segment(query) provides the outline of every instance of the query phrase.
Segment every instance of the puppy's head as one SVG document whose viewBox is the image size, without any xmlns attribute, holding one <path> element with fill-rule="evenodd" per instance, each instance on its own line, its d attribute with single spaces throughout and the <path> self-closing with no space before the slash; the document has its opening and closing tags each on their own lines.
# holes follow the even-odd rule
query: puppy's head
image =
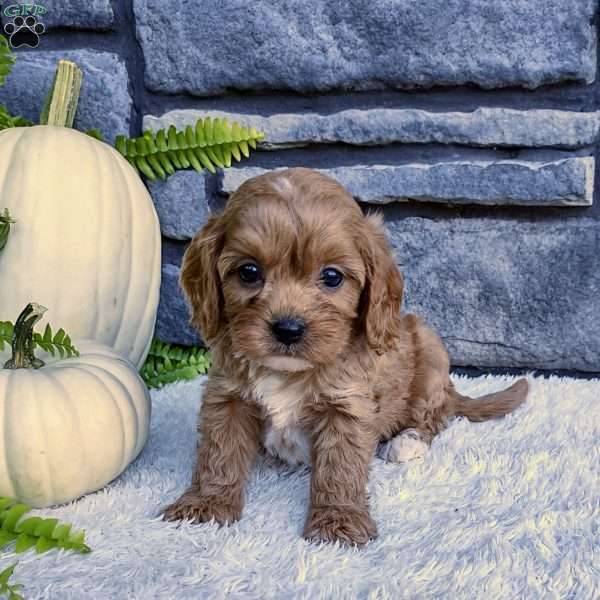
<svg viewBox="0 0 600 600">
<path fill-rule="evenodd" d="M 193 324 L 198 327 L 209 345 L 228 337 L 234 354 L 276 370 L 289 371 L 306 370 L 330 363 L 358 336 L 363 335 L 374 350 L 382 352 L 391 347 L 398 333 L 403 283 L 385 238 L 379 217 L 364 216 L 348 192 L 334 180 L 309 169 L 297 168 L 259 176 L 247 181 L 232 195 L 224 212 L 212 217 L 192 241 L 185 253 L 181 275 L 181 284 L 191 304 Z"/>
</svg>

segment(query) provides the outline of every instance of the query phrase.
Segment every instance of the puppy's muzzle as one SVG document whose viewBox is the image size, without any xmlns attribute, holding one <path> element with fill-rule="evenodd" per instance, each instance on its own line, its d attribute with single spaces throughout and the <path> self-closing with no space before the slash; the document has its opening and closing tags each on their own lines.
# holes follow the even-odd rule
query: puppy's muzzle
<svg viewBox="0 0 600 600">
<path fill-rule="evenodd" d="M 299 342 L 303 336 L 306 328 L 305 322 L 301 319 L 288 316 L 274 320 L 271 324 L 271 328 L 273 335 L 277 341 L 285 345 L 289 346 Z"/>
</svg>

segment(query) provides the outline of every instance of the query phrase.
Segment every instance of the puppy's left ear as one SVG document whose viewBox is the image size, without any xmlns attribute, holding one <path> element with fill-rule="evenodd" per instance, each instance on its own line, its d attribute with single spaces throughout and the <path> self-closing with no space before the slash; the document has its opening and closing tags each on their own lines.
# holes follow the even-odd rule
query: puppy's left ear
<svg viewBox="0 0 600 600">
<path fill-rule="evenodd" d="M 180 284 L 189 302 L 192 314 L 190 323 L 200 331 L 205 341 L 210 344 L 217 334 L 221 325 L 223 301 L 217 264 L 221 248 L 224 230 L 221 216 L 211 216 L 205 225 L 196 235 L 186 249 L 183 259 L 180 277 Z"/>
<path fill-rule="evenodd" d="M 364 217 L 363 235 L 360 236 L 360 250 L 366 270 L 366 280 L 361 299 L 362 322 L 368 343 L 377 353 L 381 354 L 392 348 L 400 332 L 400 326 L 401 320 L 400 313 L 403 291 L 403 281 L 384 233 L 381 216 L 377 214 Z"/>
</svg>

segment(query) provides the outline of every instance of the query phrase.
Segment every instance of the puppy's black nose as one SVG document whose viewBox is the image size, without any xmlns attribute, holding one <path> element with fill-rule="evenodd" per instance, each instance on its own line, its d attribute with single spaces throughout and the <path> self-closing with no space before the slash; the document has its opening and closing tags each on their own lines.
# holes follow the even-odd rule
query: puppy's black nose
<svg viewBox="0 0 600 600">
<path fill-rule="evenodd" d="M 291 345 L 298 342 L 301 338 L 306 328 L 305 322 L 300 319 L 291 317 L 284 317 L 271 322 L 271 327 L 273 334 L 277 341 L 286 345 Z"/>
</svg>

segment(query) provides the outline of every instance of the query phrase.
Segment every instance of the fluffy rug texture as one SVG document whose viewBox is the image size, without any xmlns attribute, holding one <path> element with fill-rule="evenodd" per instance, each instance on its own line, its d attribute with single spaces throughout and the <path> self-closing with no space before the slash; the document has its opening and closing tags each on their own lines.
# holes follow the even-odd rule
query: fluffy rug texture
<svg viewBox="0 0 600 600">
<path fill-rule="evenodd" d="M 600 382 L 553 378 L 533 380 L 528 403 L 503 420 L 476 424 L 458 418 L 436 440 L 424 460 L 397 466 L 374 458 L 369 486 L 373 513 L 381 536 L 364 550 L 306 543 L 301 536 L 308 501 L 309 469 L 292 470 L 272 459 L 260 458 L 247 486 L 247 502 L 243 520 L 229 528 L 161 522 L 159 512 L 187 487 L 196 447 L 196 416 L 201 398 L 201 381 L 174 384 L 153 394 L 152 437 L 136 462 L 118 479 L 104 489 L 60 508 L 34 512 L 63 519 L 85 530 L 93 552 L 86 556 L 56 550 L 43 555 L 2 553 L 0 569 L 19 560 L 13 579 L 25 585 L 23 592 L 27 599 L 175 599 L 364 598 L 374 600 L 409 598 L 596 599 L 600 597 Z M 477 396 L 507 386 L 512 377 L 485 377 L 476 379 L 455 378 L 457 388 L 464 393 Z"/>
</svg>

